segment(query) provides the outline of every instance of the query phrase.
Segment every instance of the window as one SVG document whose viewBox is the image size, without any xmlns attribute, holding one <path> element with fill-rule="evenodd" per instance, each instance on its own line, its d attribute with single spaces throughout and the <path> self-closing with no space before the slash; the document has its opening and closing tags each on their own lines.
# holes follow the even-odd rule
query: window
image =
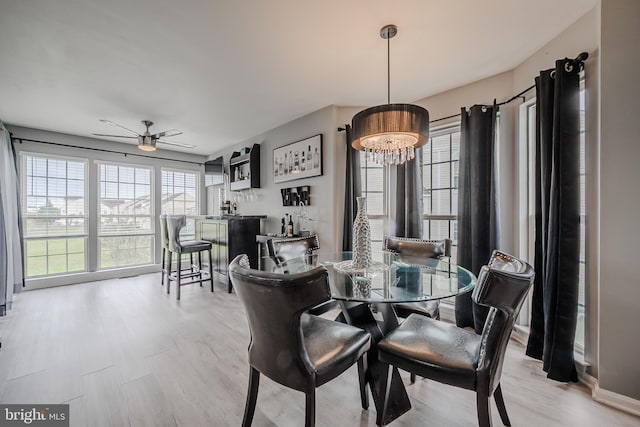
<svg viewBox="0 0 640 427">
<path fill-rule="evenodd" d="M 99 163 L 99 218 L 98 225 L 99 269 L 106 269 L 127 266 L 149 264 L 153 263 L 154 247 L 154 231 L 152 185 L 152 171 L 151 167 L 129 166 L 122 166 L 115 164 Z"/>
<path fill-rule="evenodd" d="M 183 171 L 163 169 L 161 173 L 161 212 L 171 215 L 197 215 L 199 212 L 199 182 L 200 174 L 196 172 Z M 184 238 L 195 238 L 195 221 L 189 219 L 186 225 L 180 234 Z"/>
<path fill-rule="evenodd" d="M 371 161 L 367 161 L 365 151 L 360 151 L 362 195 L 367 201 L 367 214 L 371 228 L 371 232 L 372 248 L 382 248 L 384 235 L 385 223 L 388 211 L 387 207 L 388 179 L 388 168 Z M 382 258 L 382 252 L 374 249 L 373 254 L 374 258 Z"/>
<path fill-rule="evenodd" d="M 423 192 L 424 214 L 424 239 L 441 239 L 448 238 L 452 240 L 452 262 L 456 261 L 457 239 L 458 171 L 460 139 L 460 125 L 456 124 L 434 129 L 428 142 L 423 148 Z"/>
<path fill-rule="evenodd" d="M 22 207 L 25 220 L 24 241 L 26 260 L 26 278 L 41 276 L 86 271 L 87 221 L 86 188 L 86 174 L 87 166 L 86 161 L 63 159 L 52 156 L 23 154 L 21 171 L 22 187 Z"/>
</svg>

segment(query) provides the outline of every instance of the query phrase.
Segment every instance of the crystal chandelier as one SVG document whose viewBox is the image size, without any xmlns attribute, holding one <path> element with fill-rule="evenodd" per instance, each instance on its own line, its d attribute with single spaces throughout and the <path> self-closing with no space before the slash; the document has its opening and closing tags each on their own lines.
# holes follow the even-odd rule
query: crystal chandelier
<svg viewBox="0 0 640 427">
<path fill-rule="evenodd" d="M 387 59 L 388 82 L 387 91 L 388 104 L 372 107 L 361 111 L 352 118 L 353 139 L 352 145 L 355 149 L 367 152 L 367 160 L 384 165 L 398 165 L 411 160 L 415 157 L 415 149 L 424 145 L 428 141 L 429 127 L 429 112 L 424 108 L 416 105 L 406 104 L 390 104 L 390 39 L 397 34 L 397 27 L 393 25 L 385 25 L 380 32 L 380 36 L 387 41 L 388 52 Z"/>
</svg>

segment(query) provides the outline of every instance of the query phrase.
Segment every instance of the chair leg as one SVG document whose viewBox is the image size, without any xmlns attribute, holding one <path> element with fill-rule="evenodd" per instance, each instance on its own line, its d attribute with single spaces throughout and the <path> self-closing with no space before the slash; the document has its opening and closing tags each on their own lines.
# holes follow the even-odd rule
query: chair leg
<svg viewBox="0 0 640 427">
<path fill-rule="evenodd" d="M 410 383 L 413 384 L 415 383 L 416 379 L 416 374 L 414 373 L 410 373 Z"/>
<path fill-rule="evenodd" d="M 209 264 L 209 271 L 211 286 L 211 292 L 214 292 L 214 285 L 213 272 L 213 268 L 212 253 L 211 249 L 208 250 Z"/>
<path fill-rule="evenodd" d="M 384 421 L 387 417 L 387 413 L 389 399 L 390 395 L 392 378 L 393 374 L 393 368 L 389 365 L 381 362 L 380 367 L 380 380 L 381 378 L 380 391 L 384 393 L 383 408 L 377 415 L 376 419 L 376 423 L 378 426 L 382 426 Z"/>
<path fill-rule="evenodd" d="M 168 250 L 169 256 L 167 272 L 167 294 L 171 293 L 170 292 L 171 276 L 172 266 L 173 256 L 173 252 L 169 251 Z"/>
<path fill-rule="evenodd" d="M 202 253 L 200 250 L 198 253 L 198 269 L 199 275 L 198 275 L 200 283 L 199 283 L 201 288 L 202 286 Z"/>
<path fill-rule="evenodd" d="M 305 427 L 315 427 L 315 387 L 311 386 L 305 394 L 306 399 L 305 414 Z"/>
<path fill-rule="evenodd" d="M 190 265 L 189 269 L 192 274 L 194 272 L 194 268 L 193 253 L 190 253 Z"/>
<path fill-rule="evenodd" d="M 162 262 L 161 267 L 162 271 L 161 280 L 161 285 L 164 286 L 166 271 L 166 249 L 164 248 L 162 248 Z"/>
<path fill-rule="evenodd" d="M 511 426 L 509 418 L 506 409 L 500 384 L 499 383 L 493 395 L 499 413 L 502 421 L 505 426 Z"/>
<path fill-rule="evenodd" d="M 180 300 L 181 288 L 181 282 L 182 260 L 182 255 L 181 253 L 177 253 L 177 267 L 176 288 L 176 296 L 177 300 Z"/>
<path fill-rule="evenodd" d="M 254 415 L 257 400 L 259 384 L 260 375 L 259 371 L 252 367 L 250 367 L 250 371 L 248 388 L 247 397 L 245 408 L 244 416 L 242 424 L 243 427 L 249 427 L 251 426 Z"/>
<path fill-rule="evenodd" d="M 366 411 L 369 407 L 369 400 L 367 388 L 367 382 L 366 377 L 368 370 L 367 353 L 365 352 L 358 360 L 357 364 L 358 370 L 359 381 L 361 401 L 362 408 Z"/>
<path fill-rule="evenodd" d="M 481 392 L 477 392 L 477 415 L 478 419 L 479 427 L 491 427 L 491 417 L 489 401 L 489 395 Z"/>
</svg>

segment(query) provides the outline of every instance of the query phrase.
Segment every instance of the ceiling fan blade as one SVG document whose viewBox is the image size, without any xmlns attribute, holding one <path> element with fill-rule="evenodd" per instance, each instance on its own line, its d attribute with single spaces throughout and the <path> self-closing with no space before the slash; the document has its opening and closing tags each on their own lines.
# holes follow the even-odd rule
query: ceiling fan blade
<svg viewBox="0 0 640 427">
<path fill-rule="evenodd" d="M 155 140 L 160 143 L 164 144 L 176 146 L 186 148 L 192 149 L 196 147 L 194 145 L 176 142 L 159 139 Z"/>
<path fill-rule="evenodd" d="M 157 138 L 167 137 L 181 135 L 183 132 L 177 129 L 172 129 L 166 131 L 160 132 L 152 135 L 152 137 Z"/>
<path fill-rule="evenodd" d="M 140 134 L 119 124 L 108 120 L 102 119 L 100 119 L 100 121 L 111 126 L 114 126 L 122 129 L 130 133 L 131 134 L 136 136 L 136 137 L 140 135 Z"/>
<path fill-rule="evenodd" d="M 139 137 L 135 136 L 127 136 L 119 135 L 103 134 L 93 133 L 92 135 L 96 136 L 111 137 L 125 138 L 136 139 Z"/>
</svg>

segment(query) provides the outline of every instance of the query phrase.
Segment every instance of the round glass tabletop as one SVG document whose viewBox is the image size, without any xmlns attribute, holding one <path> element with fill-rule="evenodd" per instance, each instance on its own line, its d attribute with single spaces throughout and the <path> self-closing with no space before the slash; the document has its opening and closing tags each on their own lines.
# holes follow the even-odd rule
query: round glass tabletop
<svg viewBox="0 0 640 427">
<path fill-rule="evenodd" d="M 273 259 L 267 259 L 262 263 L 267 271 L 291 274 L 301 273 L 321 265 L 327 267 L 332 297 L 339 300 L 365 302 L 415 302 L 441 299 L 455 296 L 472 290 L 476 282 L 475 275 L 463 268 L 443 260 L 419 257 L 411 257 L 385 252 L 374 256 L 375 262 L 367 269 L 354 269 L 349 262 L 352 258 L 352 252 L 341 252 L 337 253 L 319 253 L 276 263 Z"/>
</svg>

